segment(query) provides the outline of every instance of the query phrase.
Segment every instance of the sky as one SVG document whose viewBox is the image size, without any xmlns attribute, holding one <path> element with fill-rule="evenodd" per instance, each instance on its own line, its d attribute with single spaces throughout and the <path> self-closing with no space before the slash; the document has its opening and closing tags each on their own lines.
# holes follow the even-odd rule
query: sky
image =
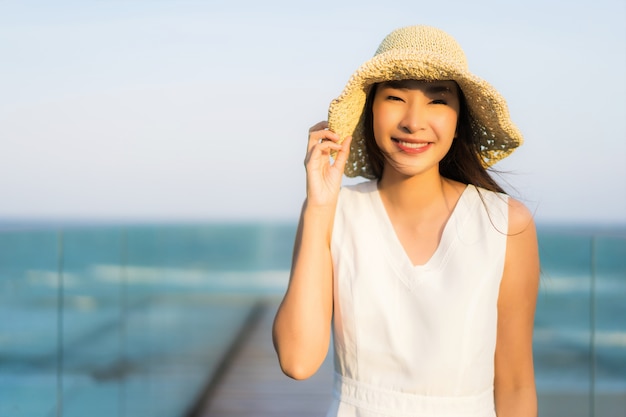
<svg viewBox="0 0 626 417">
<path fill-rule="evenodd" d="M 295 220 L 305 195 L 304 157 L 308 127 L 327 117 L 328 103 L 340 93 L 352 73 L 373 54 L 383 37 L 398 27 L 423 23 L 441 28 L 454 36 L 465 50 L 471 71 L 497 88 L 507 100 L 512 119 L 525 136 L 525 144 L 496 166 L 507 189 L 533 211 L 538 222 L 626 222 L 626 3 L 622 0 L 530 0 L 510 3 L 493 0 L 417 2 L 329 1 L 232 0 L 182 1 L 144 0 L 0 1 L 0 219 L 144 221 Z"/>
</svg>

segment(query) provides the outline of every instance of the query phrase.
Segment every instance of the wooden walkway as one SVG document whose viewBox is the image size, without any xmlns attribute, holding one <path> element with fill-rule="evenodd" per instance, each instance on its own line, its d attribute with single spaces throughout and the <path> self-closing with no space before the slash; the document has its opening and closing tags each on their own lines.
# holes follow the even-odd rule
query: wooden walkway
<svg viewBox="0 0 626 417">
<path fill-rule="evenodd" d="M 271 327 L 278 303 L 271 303 L 258 310 L 246 326 L 236 348 L 207 390 L 207 395 L 187 417 L 324 417 L 331 400 L 332 380 L 332 353 L 326 360 L 316 375 L 305 381 L 294 381 L 283 375 L 280 370 L 271 340 Z M 564 416 L 573 417 L 587 417 L 591 415 L 611 417 L 625 417 L 626 393 L 598 393 L 594 411 L 590 411 L 589 397 L 580 393 L 560 393 L 539 392 L 539 405 L 540 415 L 548 417 Z"/>
<path fill-rule="evenodd" d="M 229 362 L 215 387 L 195 414 L 198 417 L 283 417 L 291 416 L 308 417 L 324 417 L 330 403 L 332 394 L 332 354 L 329 354 L 318 373 L 306 381 L 295 381 L 281 373 L 271 339 L 271 328 L 277 305 L 273 303 L 260 311 L 260 317 L 249 330 L 241 345 Z"/>
</svg>

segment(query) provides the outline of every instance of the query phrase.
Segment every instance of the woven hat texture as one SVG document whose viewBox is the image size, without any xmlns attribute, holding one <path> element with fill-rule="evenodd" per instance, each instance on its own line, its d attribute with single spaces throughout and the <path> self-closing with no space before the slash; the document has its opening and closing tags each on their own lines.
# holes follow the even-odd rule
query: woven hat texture
<svg viewBox="0 0 626 417">
<path fill-rule="evenodd" d="M 522 135 L 511 121 L 505 100 L 490 84 L 469 72 L 465 54 L 453 37 L 438 29 L 427 26 L 412 26 L 395 30 L 382 41 L 373 58 L 364 63 L 351 77 L 340 96 L 331 102 L 329 110 L 329 129 L 337 133 L 340 137 L 353 136 L 350 155 L 343 173 L 349 177 L 361 176 L 367 178 L 374 178 L 367 156 L 364 139 L 363 112 L 369 88 L 374 84 L 386 81 L 410 79 L 430 81 L 439 80 L 455 80 L 464 94 L 467 102 L 472 128 L 480 143 L 480 156 L 484 166 L 488 167 L 507 156 L 523 142 Z"/>
</svg>

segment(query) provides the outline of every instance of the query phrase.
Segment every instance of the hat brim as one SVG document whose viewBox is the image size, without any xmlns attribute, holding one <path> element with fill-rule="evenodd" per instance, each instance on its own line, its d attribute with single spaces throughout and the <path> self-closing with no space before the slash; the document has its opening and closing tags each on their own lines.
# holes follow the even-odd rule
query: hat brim
<svg viewBox="0 0 626 417">
<path fill-rule="evenodd" d="M 487 82 L 463 69 L 457 64 L 436 53 L 421 51 L 396 49 L 377 55 L 362 65 L 352 76 L 340 96 L 331 102 L 328 117 L 329 129 L 338 134 L 342 138 L 352 135 L 351 151 L 344 172 L 347 177 L 362 176 L 366 178 L 374 178 L 365 150 L 363 116 L 368 91 L 372 85 L 386 81 L 411 79 L 428 81 L 441 80 L 452 80 L 458 84 L 465 96 L 474 134 L 480 144 L 480 158 L 485 167 L 491 166 L 508 155 L 523 142 L 523 137 L 511 120 L 506 102 L 500 93 Z"/>
</svg>

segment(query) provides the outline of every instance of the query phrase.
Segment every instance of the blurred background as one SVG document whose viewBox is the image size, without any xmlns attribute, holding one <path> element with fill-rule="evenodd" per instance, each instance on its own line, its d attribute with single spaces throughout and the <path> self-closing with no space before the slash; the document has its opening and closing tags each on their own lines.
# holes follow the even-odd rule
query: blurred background
<svg viewBox="0 0 626 417">
<path fill-rule="evenodd" d="M 505 187 L 536 214 L 543 267 L 535 334 L 535 357 L 541 416 L 623 416 L 626 405 L 626 73 L 626 4 L 622 1 L 535 1 L 513 4 L 491 1 L 397 2 L 384 6 L 377 2 L 199 1 L 169 0 L 22 2 L 0 0 L 0 196 L 0 416 L 179 416 L 203 413 L 199 406 L 214 390 L 235 347 L 259 315 L 271 315 L 286 285 L 297 216 L 304 196 L 303 161 L 308 127 L 325 118 L 329 102 L 338 95 L 355 68 L 371 57 L 382 38 L 396 27 L 417 24 L 438 26 L 457 38 L 466 53 L 471 71 L 493 84 L 507 99 L 512 117 L 527 142 L 496 168 Z"/>
</svg>

